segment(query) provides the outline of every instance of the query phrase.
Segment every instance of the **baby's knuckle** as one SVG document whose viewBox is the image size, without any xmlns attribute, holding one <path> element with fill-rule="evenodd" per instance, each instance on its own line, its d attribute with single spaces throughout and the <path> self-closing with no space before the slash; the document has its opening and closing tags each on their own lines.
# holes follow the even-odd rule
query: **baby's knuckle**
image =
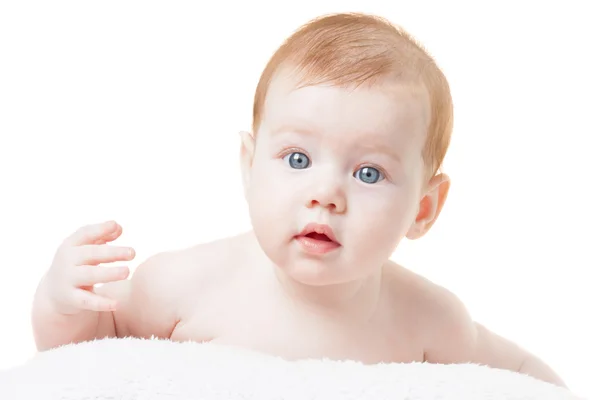
<svg viewBox="0 0 600 400">
<path fill-rule="evenodd" d="M 91 268 L 89 273 L 90 279 L 93 282 L 97 282 L 101 280 L 102 278 L 102 271 L 95 268 Z"/>
<path fill-rule="evenodd" d="M 57 263 L 55 263 L 59 266 L 68 266 L 73 264 L 74 256 L 72 252 L 70 251 L 63 251 L 57 258 Z"/>
<path fill-rule="evenodd" d="M 87 297 L 83 297 L 85 298 L 82 298 L 80 304 L 83 308 L 88 309 L 92 307 L 93 305 L 93 300 Z"/>
<path fill-rule="evenodd" d="M 49 270 L 49 275 L 51 275 L 54 277 L 59 276 L 59 277 L 64 274 L 64 267 L 66 264 L 63 257 L 58 257 L 57 255 L 53 261 Z"/>
<path fill-rule="evenodd" d="M 79 304 L 82 308 L 86 308 L 89 302 L 89 300 L 85 298 L 81 298 L 83 299 L 80 299 Z"/>
<path fill-rule="evenodd" d="M 85 252 L 86 256 L 94 258 L 98 257 L 100 253 L 101 246 L 99 245 L 94 245 L 92 244 L 85 247 Z"/>
<path fill-rule="evenodd" d="M 81 237 L 81 239 L 85 242 L 91 241 L 92 240 L 98 235 L 98 231 L 99 229 L 97 225 L 89 224 L 81 227 L 80 227 L 78 233 L 77 231 L 77 236 Z"/>
</svg>

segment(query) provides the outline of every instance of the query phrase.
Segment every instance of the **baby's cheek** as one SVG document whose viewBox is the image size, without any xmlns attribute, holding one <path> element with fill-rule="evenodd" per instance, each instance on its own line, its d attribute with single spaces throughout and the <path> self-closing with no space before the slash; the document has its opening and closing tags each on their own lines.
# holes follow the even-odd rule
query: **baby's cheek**
<svg viewBox="0 0 600 400">
<path fill-rule="evenodd" d="M 251 215 L 255 224 L 269 224 L 279 220 L 281 226 L 282 218 L 289 217 L 290 211 L 290 200 L 294 195 L 294 191 L 289 182 L 285 182 L 272 176 L 267 175 L 261 178 L 257 177 L 258 178 L 253 185 L 249 194 L 249 206 Z"/>
<path fill-rule="evenodd" d="M 365 239 L 369 242 L 395 242 L 405 235 L 409 228 L 411 223 L 411 211 L 401 197 L 388 197 L 380 196 L 376 199 L 372 199 L 368 207 L 361 207 L 362 211 L 357 218 L 361 218 L 359 224 L 364 227 Z"/>
</svg>

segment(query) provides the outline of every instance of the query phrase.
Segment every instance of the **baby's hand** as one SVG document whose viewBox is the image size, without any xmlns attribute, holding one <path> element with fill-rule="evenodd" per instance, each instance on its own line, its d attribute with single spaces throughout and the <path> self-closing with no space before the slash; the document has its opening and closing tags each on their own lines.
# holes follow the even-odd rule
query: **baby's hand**
<svg viewBox="0 0 600 400">
<path fill-rule="evenodd" d="M 56 312 L 63 314 L 76 314 L 83 310 L 105 312 L 115 310 L 116 306 L 116 301 L 94 293 L 94 285 L 127 279 L 130 269 L 126 266 L 111 267 L 98 265 L 102 263 L 110 263 L 118 261 L 130 261 L 136 256 L 133 248 L 107 245 L 122 234 L 122 226 L 112 221 L 106 223 L 84 226 L 65 239 L 57 251 L 52 264 L 43 281 L 44 290 L 47 294 L 47 299 Z"/>
</svg>

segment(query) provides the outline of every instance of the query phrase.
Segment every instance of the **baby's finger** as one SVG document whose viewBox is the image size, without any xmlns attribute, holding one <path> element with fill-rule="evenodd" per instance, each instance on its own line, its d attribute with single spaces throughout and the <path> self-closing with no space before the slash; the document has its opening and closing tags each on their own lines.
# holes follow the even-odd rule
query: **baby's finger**
<svg viewBox="0 0 600 400">
<path fill-rule="evenodd" d="M 74 305 L 80 309 L 93 311 L 104 312 L 112 311 L 116 310 L 117 305 L 116 301 L 99 295 L 89 291 L 85 290 L 78 289 L 73 292 L 73 301 Z"/>
<path fill-rule="evenodd" d="M 77 265 L 95 265 L 103 263 L 109 263 L 119 261 L 131 261 L 135 256 L 135 251 L 130 247 L 105 245 L 86 245 L 73 248 L 73 262 Z"/>
<path fill-rule="evenodd" d="M 73 285 L 80 287 L 89 287 L 96 284 L 100 284 L 123 280 L 129 276 L 129 268 L 125 266 L 113 267 L 92 266 L 85 265 L 87 266 L 78 266 L 71 269 L 73 276 Z"/>
<path fill-rule="evenodd" d="M 113 232 L 103 237 L 98 239 L 91 244 L 95 244 L 98 245 L 105 244 L 111 242 L 115 240 L 119 237 L 121 236 L 123 231 L 121 226 L 119 224 L 117 228 L 114 232 Z"/>
<path fill-rule="evenodd" d="M 64 244 L 68 246 L 78 246 L 87 244 L 91 244 L 98 240 L 115 233 L 121 227 L 114 221 L 109 221 L 99 224 L 87 225 L 80 228 L 64 240 Z"/>
</svg>

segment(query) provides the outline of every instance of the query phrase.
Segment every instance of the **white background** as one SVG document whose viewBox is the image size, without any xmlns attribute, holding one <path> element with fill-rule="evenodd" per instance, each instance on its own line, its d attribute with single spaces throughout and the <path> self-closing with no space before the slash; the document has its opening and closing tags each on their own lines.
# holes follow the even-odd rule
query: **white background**
<svg viewBox="0 0 600 400">
<path fill-rule="evenodd" d="M 508 2 L 354 1 L 322 1 L 310 6 L 309 2 L 248 2 L 203 6 L 198 2 L 49 2 L 5 1 L 0 4 L 0 178 L 0 369 L 24 362 L 35 353 L 30 326 L 30 305 L 35 288 L 61 240 L 81 225 L 115 218 L 126 230 L 118 243 L 134 246 L 138 255 L 132 268 L 154 253 L 235 234 L 250 227 L 240 186 L 237 131 L 250 128 L 253 92 L 265 62 L 283 39 L 302 23 L 322 13 L 338 11 L 376 12 L 405 27 L 425 45 L 444 69 L 451 84 L 456 106 L 456 130 L 444 170 L 454 179 L 446 209 L 429 235 L 418 242 L 403 242 L 393 258 L 459 294 L 476 319 L 541 356 L 559 372 L 573 390 L 587 396 L 600 398 L 597 384 L 600 336 L 597 287 L 599 202 L 596 154 L 599 141 L 598 27 L 593 2 L 539 2 Z"/>
</svg>

